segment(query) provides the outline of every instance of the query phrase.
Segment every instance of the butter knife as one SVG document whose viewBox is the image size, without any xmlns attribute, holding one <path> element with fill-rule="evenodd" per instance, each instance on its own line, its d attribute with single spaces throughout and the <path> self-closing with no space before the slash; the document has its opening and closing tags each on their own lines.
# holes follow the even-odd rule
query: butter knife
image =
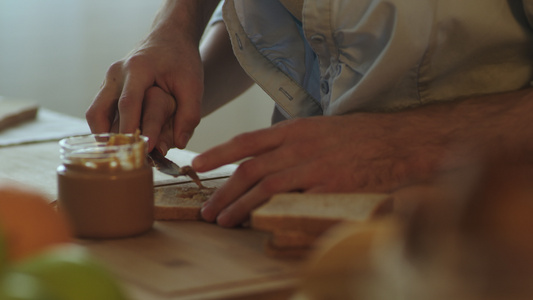
<svg viewBox="0 0 533 300">
<path fill-rule="evenodd" d="M 187 176 L 191 178 L 200 188 L 204 187 L 195 171 L 190 166 L 180 167 L 175 163 L 168 159 L 158 150 L 155 147 L 148 155 L 150 162 L 151 160 L 151 165 L 161 172 L 165 174 L 170 175 L 174 177 L 183 176 Z"/>
</svg>

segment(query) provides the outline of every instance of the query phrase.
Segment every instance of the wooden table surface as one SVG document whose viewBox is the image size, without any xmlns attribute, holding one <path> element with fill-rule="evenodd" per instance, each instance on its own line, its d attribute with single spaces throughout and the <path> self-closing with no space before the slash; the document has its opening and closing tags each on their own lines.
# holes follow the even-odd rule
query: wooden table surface
<svg viewBox="0 0 533 300">
<path fill-rule="evenodd" d="M 263 249 L 267 234 L 247 228 L 224 229 L 214 224 L 192 221 L 158 221 L 148 233 L 131 238 L 108 240 L 79 240 L 78 243 L 86 247 L 114 273 L 133 300 L 194 299 L 286 299 L 291 293 L 297 281 L 302 262 L 292 260 L 282 260 L 266 256 Z M 56 167 L 61 163 L 59 159 L 59 147 L 57 141 L 39 141 L 32 143 L 25 142 L 20 145 L 0 146 L 0 184 L 20 184 L 37 191 L 52 201 L 57 197 Z M 226 166 L 212 172 L 201 174 L 201 180 L 222 179 L 227 178 L 234 170 L 236 166 Z M 182 165 L 189 164 L 196 153 L 175 149 L 170 151 L 168 157 Z M 177 179 L 154 171 L 154 185 L 181 184 L 189 181 L 185 178 Z"/>
</svg>

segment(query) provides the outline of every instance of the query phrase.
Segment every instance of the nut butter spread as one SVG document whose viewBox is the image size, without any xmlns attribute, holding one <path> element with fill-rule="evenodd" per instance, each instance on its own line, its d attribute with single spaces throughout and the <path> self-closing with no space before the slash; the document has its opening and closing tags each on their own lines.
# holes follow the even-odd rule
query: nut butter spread
<svg viewBox="0 0 533 300">
<path fill-rule="evenodd" d="M 151 228 L 153 223 L 153 184 L 152 169 L 146 161 L 146 138 L 137 134 L 101 134 L 67 138 L 60 141 L 62 165 L 58 167 L 58 205 L 68 216 L 74 228 L 76 235 L 81 238 L 115 238 L 131 236 L 145 232 Z"/>
</svg>

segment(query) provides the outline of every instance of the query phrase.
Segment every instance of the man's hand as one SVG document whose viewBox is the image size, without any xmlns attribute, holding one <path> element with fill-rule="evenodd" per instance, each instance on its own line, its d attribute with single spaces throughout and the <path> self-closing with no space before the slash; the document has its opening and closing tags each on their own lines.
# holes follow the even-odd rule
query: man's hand
<svg viewBox="0 0 533 300">
<path fill-rule="evenodd" d="M 164 153 L 174 145 L 183 148 L 187 143 L 200 118 L 200 111 L 203 88 L 203 73 L 197 47 L 171 40 L 167 43 L 176 43 L 176 45 L 160 44 L 161 42 L 148 41 L 126 58 L 112 65 L 108 71 L 102 88 L 87 112 L 86 117 L 93 132 L 117 131 L 122 132 L 133 132 L 142 125 L 142 133 L 150 138 L 150 150 L 157 144 Z M 160 137 L 161 129 L 169 126 L 173 128 L 174 136 L 170 130 L 166 135 Z"/>
<path fill-rule="evenodd" d="M 86 117 L 92 132 L 105 132 L 110 131 L 133 132 L 138 128 L 142 128 L 142 133 L 150 138 L 149 151 L 156 145 L 165 153 L 172 146 L 185 147 L 200 119 L 201 103 L 204 81 L 202 64 L 198 48 L 200 38 L 208 18 L 216 6 L 218 1 L 209 0 L 199 1 L 184 1 L 170 0 L 164 5 L 154 23 L 153 31 L 138 47 L 122 60 L 115 63 L 109 68 L 100 91 L 86 113 Z"/>
<path fill-rule="evenodd" d="M 289 192 L 319 193 L 340 192 L 391 192 L 401 187 L 432 178 L 438 171 L 447 171 L 477 162 L 485 156 L 496 156 L 500 159 L 515 163 L 530 162 L 530 154 L 533 150 L 533 130 L 530 124 L 530 116 L 533 112 L 533 89 L 485 96 L 439 104 L 435 104 L 395 113 L 359 113 L 343 116 L 319 117 L 286 121 L 270 128 L 243 134 L 196 157 L 192 165 L 196 171 L 201 172 L 245 159 L 223 187 L 218 189 L 202 210 L 202 216 L 208 221 L 216 221 L 222 226 L 235 226 L 246 220 L 252 210 L 266 201 L 276 193 Z"/>
<path fill-rule="evenodd" d="M 398 187 L 415 174 L 419 177 L 432 171 L 427 165 L 418 163 L 417 156 L 421 154 L 417 137 L 412 135 L 407 131 L 402 131 L 394 120 L 394 115 L 376 114 L 357 114 L 348 116 L 318 117 L 286 121 L 270 128 L 243 134 L 198 156 L 193 162 L 193 168 L 200 172 L 206 171 L 226 164 L 249 158 L 240 165 L 225 185 L 220 188 L 204 206 L 202 214 L 207 221 L 216 221 L 222 226 L 234 226 L 246 220 L 250 211 L 263 203 L 276 193 L 289 192 L 321 193 L 336 192 L 388 192 Z M 426 160 L 435 160 L 442 156 L 440 152 L 432 151 L 426 154 Z M 425 150 L 432 150 L 432 145 L 426 145 Z"/>
</svg>

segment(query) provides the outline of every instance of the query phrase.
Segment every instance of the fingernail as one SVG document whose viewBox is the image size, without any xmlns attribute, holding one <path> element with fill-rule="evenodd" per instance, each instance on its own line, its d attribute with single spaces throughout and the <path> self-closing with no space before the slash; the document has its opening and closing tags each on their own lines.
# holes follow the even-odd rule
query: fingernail
<svg viewBox="0 0 533 300">
<path fill-rule="evenodd" d="M 207 206 L 209 205 L 209 201 L 205 201 L 202 205 L 202 210 Z"/>
<path fill-rule="evenodd" d="M 153 149 L 153 148 L 157 147 L 157 146 L 153 140 L 154 139 L 149 138 L 148 141 L 148 146 L 149 150 Z"/>
<path fill-rule="evenodd" d="M 228 215 L 228 214 L 226 210 L 222 210 L 224 211 L 220 212 L 216 219 L 218 225 L 219 224 L 221 226 L 227 226 L 228 224 L 228 219 L 227 221 Z"/>
<path fill-rule="evenodd" d="M 225 209 L 217 215 L 216 222 L 219 226 L 224 227 L 233 227 L 239 224 L 238 219 L 237 220 L 235 215 L 234 215 L 229 211 Z"/>
<path fill-rule="evenodd" d="M 168 152 L 168 146 L 165 142 L 161 141 L 159 144 L 159 148 L 158 146 L 160 152 L 164 155 Z"/>
<path fill-rule="evenodd" d="M 214 222 L 215 220 L 216 219 L 212 216 L 212 212 L 209 211 L 209 206 L 208 202 L 205 202 L 202 206 L 200 213 L 203 219 L 208 222 Z"/>
<path fill-rule="evenodd" d="M 190 134 L 186 133 L 182 133 L 180 136 L 178 141 L 179 143 L 178 147 L 181 149 L 185 148 L 190 138 Z"/>
</svg>

